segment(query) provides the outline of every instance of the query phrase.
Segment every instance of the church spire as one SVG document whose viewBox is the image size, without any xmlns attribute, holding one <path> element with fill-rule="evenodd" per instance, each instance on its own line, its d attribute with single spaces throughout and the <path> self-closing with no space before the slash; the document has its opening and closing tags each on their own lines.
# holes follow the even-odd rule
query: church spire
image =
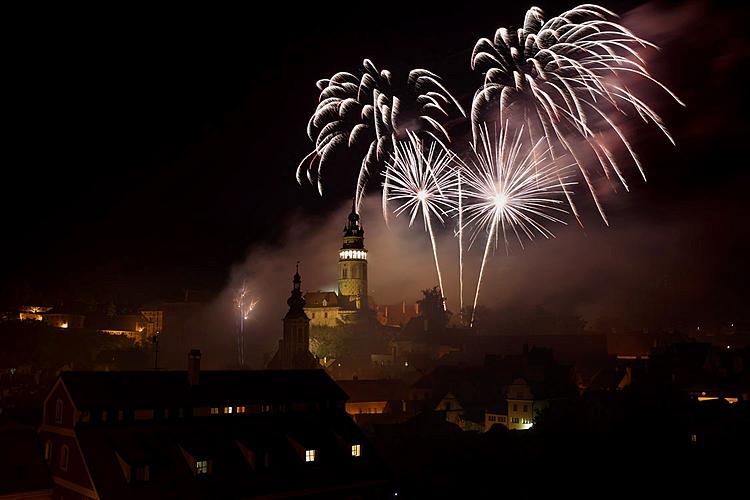
<svg viewBox="0 0 750 500">
<path fill-rule="evenodd" d="M 363 238 L 364 234 L 363 228 L 360 222 L 360 217 L 356 210 L 355 203 L 353 200 L 352 205 L 352 210 L 348 217 L 346 225 L 344 229 L 344 237 L 356 237 Z"/>
<path fill-rule="evenodd" d="M 293 278 L 293 288 L 287 302 L 289 309 L 285 317 L 288 318 L 296 318 L 305 316 L 304 308 L 305 302 L 301 290 L 301 278 L 299 272 L 299 261 L 297 261 L 296 267 L 296 271 Z"/>
</svg>

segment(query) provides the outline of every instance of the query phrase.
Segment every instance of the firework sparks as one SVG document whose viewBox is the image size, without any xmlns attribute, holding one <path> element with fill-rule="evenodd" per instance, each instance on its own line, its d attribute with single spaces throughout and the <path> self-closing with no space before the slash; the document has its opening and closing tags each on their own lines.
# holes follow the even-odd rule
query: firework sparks
<svg viewBox="0 0 750 500">
<path fill-rule="evenodd" d="M 383 187 L 383 213 L 387 213 L 387 202 L 392 201 L 399 203 L 394 210 L 395 217 L 407 212 L 409 219 L 409 227 L 413 224 L 418 215 L 421 214 L 426 232 L 429 234 L 441 292 L 444 296 L 442 275 L 439 263 L 433 226 L 433 217 L 442 224 L 449 218 L 448 213 L 454 209 L 453 195 L 457 188 L 456 170 L 451 167 L 453 160 L 453 154 L 437 141 L 431 141 L 426 153 L 423 143 L 415 133 L 409 132 L 407 139 L 399 142 L 394 153 L 386 164 Z"/>
<path fill-rule="evenodd" d="M 244 340 L 244 324 L 250 314 L 254 309 L 258 303 L 259 299 L 251 297 L 251 294 L 244 281 L 233 301 L 239 314 L 238 321 L 238 335 L 237 339 L 238 361 L 240 366 L 245 366 Z"/>
<path fill-rule="evenodd" d="M 645 179 L 645 174 L 640 161 L 623 131 L 613 121 L 612 116 L 632 110 L 645 122 L 653 122 L 674 145 L 673 140 L 659 116 L 628 87 L 627 80 L 644 79 L 661 88 L 678 103 L 684 105 L 672 92 L 649 74 L 638 49 L 656 47 L 614 21 L 617 17 L 613 12 L 597 5 L 583 4 L 546 21 L 541 9 L 533 7 L 527 11 L 522 28 L 514 32 L 504 28 L 497 29 L 494 39 L 482 38 L 475 44 L 471 60 L 472 69 L 484 72 L 484 82 L 474 95 L 471 116 L 475 143 L 489 102 L 499 100 L 499 121 L 503 122 L 512 116 L 525 125 L 530 142 L 536 142 L 534 137 L 543 137 L 554 157 L 556 146 L 572 155 L 604 221 L 608 222 L 592 182 L 592 172 L 588 170 L 584 159 L 574 151 L 570 138 L 576 136 L 593 152 L 604 176 L 610 181 L 613 171 L 626 191 L 628 186 L 614 155 L 604 143 L 603 134 L 614 132 Z M 568 203 L 581 223 L 572 201 L 568 197 Z"/>
<path fill-rule="evenodd" d="M 563 206 L 568 187 L 575 184 L 569 181 L 573 164 L 561 164 L 561 159 L 554 160 L 549 149 L 541 138 L 532 146 L 523 146 L 523 127 L 510 137 L 507 126 L 492 138 L 485 123 L 479 130 L 479 144 L 473 146 L 470 164 L 460 161 L 461 173 L 464 185 L 462 194 L 465 198 L 462 209 L 465 214 L 465 225 L 474 227 L 470 240 L 470 246 L 481 233 L 488 233 L 475 293 L 471 318 L 473 322 L 485 266 L 492 246 L 496 248 L 501 233 L 507 253 L 513 235 L 523 249 L 524 238 L 529 240 L 538 235 L 548 238 L 554 235 L 544 224 L 551 222 L 565 224 L 559 217 L 567 212 Z"/>
<path fill-rule="evenodd" d="M 318 190 L 322 194 L 323 165 L 335 149 L 345 145 L 350 147 L 360 142 L 370 142 L 367 152 L 361 161 L 355 198 L 355 205 L 358 210 L 368 180 L 377 166 L 388 158 L 398 140 L 410 132 L 421 132 L 440 140 L 450 141 L 450 137 L 443 123 L 455 109 L 464 117 L 463 109 L 443 85 L 437 75 L 425 69 L 415 69 L 409 72 L 405 85 L 399 88 L 394 85 L 392 74 L 386 70 L 379 71 L 369 59 L 363 61 L 364 72 L 360 78 L 351 73 L 340 72 L 328 79 L 318 81 L 317 85 L 320 92 L 318 107 L 308 122 L 307 133 L 316 146 L 300 163 L 297 170 L 297 179 L 301 184 L 304 173 L 311 183 L 317 182 Z"/>
</svg>

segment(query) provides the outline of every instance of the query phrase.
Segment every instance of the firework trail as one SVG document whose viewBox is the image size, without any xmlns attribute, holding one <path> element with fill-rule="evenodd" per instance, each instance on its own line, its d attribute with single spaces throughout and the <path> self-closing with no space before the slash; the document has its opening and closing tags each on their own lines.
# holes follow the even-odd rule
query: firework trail
<svg viewBox="0 0 750 500">
<path fill-rule="evenodd" d="M 426 151 L 423 143 L 414 132 L 409 132 L 406 139 L 397 143 L 396 149 L 385 165 L 382 200 L 384 213 L 387 213 L 387 201 L 395 201 L 399 205 L 393 210 L 396 217 L 404 213 L 409 214 L 409 226 L 411 227 L 417 216 L 421 213 L 425 229 L 430 237 L 441 293 L 444 298 L 443 281 L 436 248 L 436 243 L 432 222 L 433 217 L 443 224 L 449 217 L 448 213 L 454 209 L 454 197 L 457 187 L 457 179 L 452 164 L 454 155 L 437 141 L 432 141 Z"/>
<path fill-rule="evenodd" d="M 260 299 L 250 298 L 250 291 L 246 286 L 245 281 L 243 283 L 234 299 L 234 303 L 239 313 L 238 324 L 238 335 L 237 339 L 238 359 L 239 366 L 244 366 L 245 362 L 244 343 L 244 323 L 248 318 L 249 314 L 255 307 Z"/>
<path fill-rule="evenodd" d="M 457 177 L 458 225 L 459 257 L 459 305 L 460 303 L 459 313 L 463 319 L 464 302 L 463 283 L 463 269 L 464 265 L 463 252 L 463 193 L 461 181 L 461 171 L 460 169 L 456 171 Z"/>
<path fill-rule="evenodd" d="M 351 73 L 341 72 L 316 83 L 320 93 L 317 109 L 308 122 L 307 134 L 316 147 L 302 160 L 297 169 L 297 179 L 301 184 L 303 174 L 322 191 L 323 166 L 333 151 L 344 145 L 351 147 L 360 142 L 370 143 L 367 152 L 361 161 L 355 195 L 355 204 L 358 211 L 367 182 L 376 169 L 395 151 L 395 144 L 410 132 L 424 133 L 436 139 L 450 142 L 450 136 L 443 124 L 456 110 L 465 117 L 465 113 L 456 100 L 443 85 L 437 75 L 425 69 L 415 69 L 409 72 L 406 82 L 399 87 L 394 84 L 392 74 L 386 70 L 379 71 L 369 59 L 363 61 L 363 73 L 360 78 Z"/>
<path fill-rule="evenodd" d="M 657 47 L 615 22 L 617 15 L 599 5 L 583 4 L 546 21 L 541 9 L 533 7 L 527 11 L 522 28 L 513 31 L 503 28 L 497 30 L 493 39 L 481 38 L 475 45 L 471 59 L 471 68 L 484 74 L 484 82 L 474 95 L 471 113 L 473 135 L 476 142 L 489 103 L 498 100 L 500 123 L 511 118 L 525 125 L 530 142 L 535 143 L 535 137 L 543 137 L 554 158 L 557 148 L 572 155 L 603 220 L 608 222 L 592 182 L 592 172 L 588 170 L 583 157 L 575 152 L 570 139 L 577 136 L 594 154 L 598 168 L 610 182 L 614 173 L 627 191 L 628 186 L 613 153 L 604 143 L 604 134 L 614 132 L 645 179 L 643 168 L 624 132 L 613 121 L 612 116 L 633 111 L 645 122 L 653 122 L 674 145 L 673 140 L 660 118 L 626 83 L 631 80 L 646 80 L 661 88 L 678 103 L 684 105 L 673 93 L 649 74 L 637 50 Z M 565 195 L 579 223 L 580 219 L 571 199 Z"/>
<path fill-rule="evenodd" d="M 491 137 L 486 124 L 479 127 L 478 145 L 473 145 L 470 164 L 459 160 L 460 170 L 464 184 L 463 195 L 467 198 L 462 208 L 466 215 L 465 225 L 474 227 L 470 240 L 470 246 L 482 232 L 487 232 L 487 237 L 474 298 L 471 319 L 473 323 L 485 266 L 493 243 L 496 249 L 501 233 L 507 253 L 510 242 L 508 236 L 515 237 L 522 249 L 524 239 L 532 239 L 536 234 L 548 238 L 554 236 L 543 224 L 550 222 L 567 224 L 558 217 L 566 213 L 563 200 L 569 186 L 574 185 L 569 180 L 574 164 L 562 164 L 560 159 L 553 159 L 549 148 L 541 137 L 532 146 L 524 146 L 522 139 L 524 133 L 523 126 L 510 137 L 507 124 L 499 133 Z"/>
</svg>

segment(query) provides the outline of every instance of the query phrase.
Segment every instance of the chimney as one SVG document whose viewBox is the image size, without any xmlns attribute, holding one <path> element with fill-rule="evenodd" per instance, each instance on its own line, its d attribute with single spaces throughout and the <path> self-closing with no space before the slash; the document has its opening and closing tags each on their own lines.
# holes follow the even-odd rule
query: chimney
<svg viewBox="0 0 750 500">
<path fill-rule="evenodd" d="M 194 349 L 189 352 L 188 357 L 188 380 L 190 385 L 194 386 L 199 384 L 200 370 L 201 350 Z"/>
</svg>

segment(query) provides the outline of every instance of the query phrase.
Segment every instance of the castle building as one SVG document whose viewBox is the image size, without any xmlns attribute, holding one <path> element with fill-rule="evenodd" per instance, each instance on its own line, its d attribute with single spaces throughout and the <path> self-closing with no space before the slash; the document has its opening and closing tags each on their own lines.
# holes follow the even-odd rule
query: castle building
<svg viewBox="0 0 750 500">
<path fill-rule="evenodd" d="M 297 269 L 293 279 L 293 288 L 287 302 L 289 309 L 283 320 L 283 336 L 279 343 L 278 350 L 268 365 L 268 369 L 307 369 L 320 368 L 320 364 L 309 350 L 309 326 L 310 321 L 304 310 L 305 302 L 301 290 L 301 278 Z"/>
<path fill-rule="evenodd" d="M 360 221 L 360 216 L 353 207 L 343 231 L 343 243 L 339 251 L 338 262 L 339 271 L 338 276 L 338 288 L 337 292 L 329 291 L 321 291 L 311 292 L 305 295 L 305 312 L 309 318 L 311 326 L 335 327 L 343 323 L 355 322 L 363 311 L 367 311 L 369 307 L 367 273 L 367 250 L 364 245 L 364 230 Z"/>
</svg>

